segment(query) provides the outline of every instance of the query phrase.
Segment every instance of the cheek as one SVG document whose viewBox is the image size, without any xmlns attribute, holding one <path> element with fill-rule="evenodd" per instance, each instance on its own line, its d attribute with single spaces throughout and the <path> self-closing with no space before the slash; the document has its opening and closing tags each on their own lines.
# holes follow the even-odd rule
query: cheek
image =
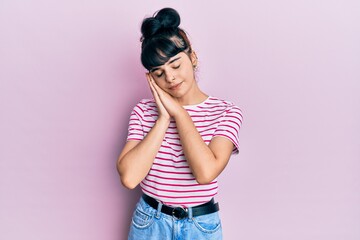
<svg viewBox="0 0 360 240">
<path fill-rule="evenodd" d="M 153 76 L 153 78 L 156 84 L 161 87 L 162 83 L 162 79 L 156 78 L 158 77 Z"/>
<path fill-rule="evenodd" d="M 193 71 L 192 67 L 189 67 L 187 68 L 183 70 L 182 70 L 181 74 L 184 78 L 188 79 L 189 78 L 193 78 Z"/>
<path fill-rule="evenodd" d="M 191 63 L 186 63 L 184 67 L 181 70 L 181 74 L 185 77 L 192 77 L 194 72 L 193 67 Z"/>
<path fill-rule="evenodd" d="M 165 82 L 160 79 L 156 80 L 155 79 L 156 84 L 163 90 L 166 91 L 166 84 L 164 83 Z"/>
</svg>

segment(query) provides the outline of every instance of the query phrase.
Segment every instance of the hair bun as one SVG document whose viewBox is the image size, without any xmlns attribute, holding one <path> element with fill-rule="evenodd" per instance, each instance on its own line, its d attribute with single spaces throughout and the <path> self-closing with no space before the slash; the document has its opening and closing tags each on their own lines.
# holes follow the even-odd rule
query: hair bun
<svg viewBox="0 0 360 240">
<path fill-rule="evenodd" d="M 164 8 L 155 13 L 155 17 L 150 17 L 145 19 L 142 24 L 141 29 L 141 33 L 142 31 L 143 38 L 149 38 L 151 37 L 162 30 L 169 29 L 176 29 L 180 24 L 180 17 L 178 13 L 175 9 L 169 8 Z"/>
<path fill-rule="evenodd" d="M 180 17 L 178 13 L 175 9 L 169 8 L 163 8 L 156 14 L 155 18 L 159 20 L 163 28 L 177 28 L 180 24 Z"/>
</svg>

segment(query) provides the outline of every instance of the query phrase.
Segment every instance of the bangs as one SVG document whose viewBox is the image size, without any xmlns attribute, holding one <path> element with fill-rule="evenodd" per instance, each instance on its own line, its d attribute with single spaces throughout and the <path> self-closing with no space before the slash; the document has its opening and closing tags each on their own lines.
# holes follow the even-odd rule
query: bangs
<svg viewBox="0 0 360 240">
<path fill-rule="evenodd" d="M 158 38 L 153 38 L 148 41 L 143 47 L 141 55 L 141 60 L 144 67 L 148 70 L 152 69 L 151 68 L 165 64 L 170 58 L 187 49 L 188 48 L 187 44 L 182 41 L 176 37 L 169 38 L 162 37 Z"/>
</svg>

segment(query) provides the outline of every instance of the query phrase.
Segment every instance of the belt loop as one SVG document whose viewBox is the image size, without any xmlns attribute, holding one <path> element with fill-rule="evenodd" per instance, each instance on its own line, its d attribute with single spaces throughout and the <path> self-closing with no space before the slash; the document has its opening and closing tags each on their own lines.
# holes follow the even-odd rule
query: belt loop
<svg viewBox="0 0 360 240">
<path fill-rule="evenodd" d="M 192 207 L 188 207 L 188 217 L 190 221 L 192 220 L 193 216 L 193 211 Z"/>
<path fill-rule="evenodd" d="M 158 220 L 160 217 L 160 215 L 162 207 L 163 204 L 159 201 L 158 203 L 156 216 L 155 216 Z"/>
</svg>

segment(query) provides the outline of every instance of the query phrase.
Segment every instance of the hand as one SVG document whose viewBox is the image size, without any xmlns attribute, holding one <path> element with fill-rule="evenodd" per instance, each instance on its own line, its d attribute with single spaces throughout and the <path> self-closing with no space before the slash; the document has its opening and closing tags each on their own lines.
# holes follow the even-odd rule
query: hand
<svg viewBox="0 0 360 240">
<path fill-rule="evenodd" d="M 165 110 L 169 117 L 173 117 L 177 114 L 182 110 L 184 110 L 182 106 L 168 93 L 161 89 L 156 83 L 152 77 L 148 72 L 147 74 L 147 79 L 156 102 L 159 109 L 159 111 L 161 111 Z M 163 111 L 162 114 L 164 114 Z"/>
<path fill-rule="evenodd" d="M 146 73 L 146 77 L 151 91 L 157 105 L 159 117 L 159 119 L 161 118 L 165 118 L 166 120 L 170 120 L 170 116 L 169 114 L 162 103 L 158 94 L 152 83 L 152 81 L 154 81 L 151 76 L 150 73 Z"/>
</svg>

